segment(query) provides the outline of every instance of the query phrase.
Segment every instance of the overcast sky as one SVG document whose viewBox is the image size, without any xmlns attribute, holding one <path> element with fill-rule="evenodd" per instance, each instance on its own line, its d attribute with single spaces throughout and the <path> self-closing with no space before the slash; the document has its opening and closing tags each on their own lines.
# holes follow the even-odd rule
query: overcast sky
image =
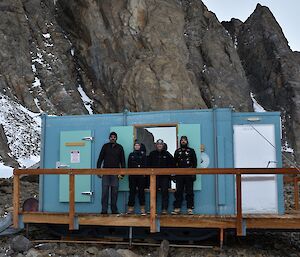
<svg viewBox="0 0 300 257">
<path fill-rule="evenodd" d="M 228 21 L 232 18 L 237 18 L 244 21 L 248 18 L 255 9 L 257 3 L 269 7 L 276 19 L 279 24 L 280 24 L 292 50 L 296 51 L 300 51 L 300 35 L 299 31 L 300 19 L 300 0 L 236 0 L 202 0 L 209 9 L 215 13 L 220 21 Z"/>
</svg>

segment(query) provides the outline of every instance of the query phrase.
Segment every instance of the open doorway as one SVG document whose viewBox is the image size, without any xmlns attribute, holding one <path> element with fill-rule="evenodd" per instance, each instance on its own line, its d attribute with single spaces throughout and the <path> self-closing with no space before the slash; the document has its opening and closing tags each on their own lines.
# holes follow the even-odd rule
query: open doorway
<svg viewBox="0 0 300 257">
<path fill-rule="evenodd" d="M 155 150 L 155 143 L 158 139 L 162 139 L 164 141 L 166 149 L 173 157 L 174 153 L 177 148 L 177 127 L 176 125 L 164 126 L 155 126 L 157 125 L 150 126 L 144 125 L 146 126 L 142 126 L 136 127 L 136 129 L 135 138 L 145 146 L 146 153 L 147 157 L 149 155 L 151 151 Z M 174 182 L 171 183 L 171 188 L 175 190 L 176 186 Z"/>
</svg>

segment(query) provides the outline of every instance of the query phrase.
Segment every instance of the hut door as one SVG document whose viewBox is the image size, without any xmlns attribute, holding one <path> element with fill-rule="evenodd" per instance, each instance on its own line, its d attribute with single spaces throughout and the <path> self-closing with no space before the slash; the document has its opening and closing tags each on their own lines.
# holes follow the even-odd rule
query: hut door
<svg viewBox="0 0 300 257">
<path fill-rule="evenodd" d="M 117 126 L 115 127 L 111 127 L 110 130 L 112 132 L 116 132 L 118 136 L 117 141 L 117 143 L 122 145 L 125 153 L 126 168 L 129 154 L 133 151 L 134 134 L 133 130 L 134 132 L 133 126 Z M 128 176 L 125 176 L 119 183 L 119 191 L 129 191 Z"/>
<path fill-rule="evenodd" d="M 60 159 L 59 166 L 61 167 L 81 169 L 82 168 L 91 168 L 91 155 L 92 135 L 92 131 L 62 131 L 60 134 Z M 75 180 L 75 202 L 90 202 L 92 194 L 91 189 L 91 175 L 76 175 Z M 59 175 L 59 202 L 69 202 L 69 175 Z"/>
<path fill-rule="evenodd" d="M 189 146 L 195 150 L 197 157 L 197 164 L 198 164 L 197 168 L 200 168 L 201 162 L 201 133 L 200 124 L 179 124 L 178 127 L 178 144 L 179 146 L 180 137 L 184 135 L 188 137 L 189 145 Z M 201 175 L 197 175 L 197 179 L 194 183 L 194 190 L 201 190 Z"/>
<path fill-rule="evenodd" d="M 275 128 L 273 124 L 255 124 L 251 125 L 234 125 L 234 162 L 236 168 L 276 168 L 276 149 L 272 146 L 275 146 Z M 278 203 L 277 182 L 276 175 L 271 174 L 269 175 L 242 175 L 242 208 L 244 213 L 278 213 Z"/>
</svg>

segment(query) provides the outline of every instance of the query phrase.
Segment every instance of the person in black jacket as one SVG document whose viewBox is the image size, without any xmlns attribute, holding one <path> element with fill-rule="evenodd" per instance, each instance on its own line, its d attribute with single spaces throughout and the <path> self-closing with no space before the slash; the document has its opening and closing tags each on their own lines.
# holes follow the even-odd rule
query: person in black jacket
<svg viewBox="0 0 300 257">
<path fill-rule="evenodd" d="M 101 167 L 103 161 L 103 168 L 125 168 L 125 157 L 123 148 L 120 144 L 116 143 L 117 139 L 117 133 L 111 132 L 109 136 L 109 143 L 104 144 L 101 150 L 97 163 L 97 168 L 101 168 Z M 102 197 L 101 202 L 102 206 L 102 210 L 101 214 L 107 214 L 108 208 L 108 204 L 109 190 L 111 195 L 111 208 L 112 214 L 118 214 L 117 204 L 117 200 L 119 183 L 118 176 L 114 175 L 104 175 L 102 178 Z"/>
<path fill-rule="evenodd" d="M 156 143 L 156 150 L 152 151 L 149 156 L 149 165 L 150 167 L 163 168 L 170 168 L 174 167 L 174 159 L 173 157 L 168 151 L 164 150 L 164 144 L 163 140 L 159 139 Z M 168 192 L 170 177 L 169 175 L 159 175 L 161 176 L 157 176 L 157 187 L 161 189 L 162 199 L 162 214 L 167 214 L 169 198 L 169 194 Z"/>
<path fill-rule="evenodd" d="M 143 175 L 129 175 L 129 189 L 130 189 L 128 205 L 128 214 L 132 214 L 134 212 L 135 198 L 137 191 L 138 195 L 140 207 L 140 211 L 142 215 L 146 215 L 145 204 L 145 176 Z M 142 168 L 146 167 L 146 153 L 141 148 L 141 144 L 137 141 L 135 141 L 134 146 L 134 151 L 129 155 L 128 160 L 128 168 Z"/>
<path fill-rule="evenodd" d="M 174 210 L 171 214 L 179 214 L 181 210 L 180 209 L 182 204 L 184 191 L 185 191 L 188 211 L 188 214 L 193 214 L 194 203 L 194 199 L 193 184 L 196 178 L 196 175 L 176 175 L 176 188 L 174 206 Z M 197 158 L 194 149 L 188 147 L 188 139 L 186 136 L 182 136 L 180 140 L 180 147 L 175 151 L 174 156 L 175 164 L 177 168 L 197 168 Z"/>
</svg>

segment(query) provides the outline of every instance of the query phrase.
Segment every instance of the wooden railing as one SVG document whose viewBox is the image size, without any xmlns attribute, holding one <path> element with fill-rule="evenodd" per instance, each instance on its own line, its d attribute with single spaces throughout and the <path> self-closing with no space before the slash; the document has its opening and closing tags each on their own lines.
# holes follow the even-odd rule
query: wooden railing
<svg viewBox="0 0 300 257">
<path fill-rule="evenodd" d="M 284 182 L 287 183 L 292 183 L 294 187 L 294 204 L 295 204 L 294 206 L 296 211 L 300 210 L 299 209 L 299 187 L 300 177 L 295 176 L 293 177 L 288 176 L 284 177 Z"/>
<path fill-rule="evenodd" d="M 60 175 L 62 174 L 69 175 L 69 229 L 74 231 L 75 227 L 74 225 L 75 215 L 75 175 L 150 175 L 150 232 L 157 232 L 156 219 L 156 175 L 193 175 L 197 174 L 206 175 L 236 175 L 236 227 L 237 235 L 243 235 L 243 230 L 242 221 L 243 217 L 242 208 L 242 180 L 241 176 L 244 174 L 269 174 L 298 175 L 299 172 L 294 168 L 262 168 L 264 169 L 252 168 L 245 169 L 237 168 L 203 168 L 199 169 L 187 168 L 170 169 L 164 168 L 147 168 L 143 169 L 14 169 L 14 194 L 13 199 L 14 213 L 13 217 L 14 227 L 18 227 L 19 223 L 20 205 L 19 207 L 20 191 L 20 175 L 43 175 L 47 174 L 51 175 Z M 296 176 L 293 178 L 295 193 L 295 203 L 296 209 L 299 208 L 298 185 L 300 178 Z"/>
</svg>

